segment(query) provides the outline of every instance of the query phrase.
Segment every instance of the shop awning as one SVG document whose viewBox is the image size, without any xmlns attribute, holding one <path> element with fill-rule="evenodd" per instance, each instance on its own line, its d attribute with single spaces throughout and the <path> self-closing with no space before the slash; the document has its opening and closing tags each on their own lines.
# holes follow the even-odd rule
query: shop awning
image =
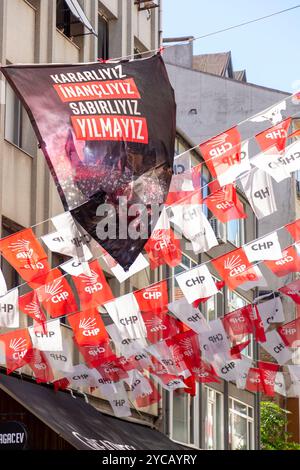
<svg viewBox="0 0 300 470">
<path fill-rule="evenodd" d="M 51 388 L 0 373 L 0 388 L 14 399 L 35 416 L 78 450 L 112 450 L 116 449 L 125 450 L 137 449 L 144 450 L 183 450 L 184 448 L 178 445 L 159 432 L 148 427 L 105 415 L 86 403 L 84 399 L 79 397 L 75 399 L 67 392 L 56 392 Z"/>
</svg>

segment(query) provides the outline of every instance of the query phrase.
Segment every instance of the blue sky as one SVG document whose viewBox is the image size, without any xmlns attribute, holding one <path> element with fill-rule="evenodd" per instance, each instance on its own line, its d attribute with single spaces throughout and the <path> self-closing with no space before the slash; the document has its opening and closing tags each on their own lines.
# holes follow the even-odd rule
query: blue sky
<svg viewBox="0 0 300 470">
<path fill-rule="evenodd" d="M 295 82 L 300 83 L 300 8 L 253 24 L 248 25 L 194 42 L 194 54 L 231 51 L 234 70 L 246 69 L 248 82 L 291 92 L 295 91 Z M 253 0 L 249 1 L 233 0 L 163 0 L 163 37 L 195 35 L 195 37 L 208 33 L 300 4 L 300 0 Z"/>
</svg>

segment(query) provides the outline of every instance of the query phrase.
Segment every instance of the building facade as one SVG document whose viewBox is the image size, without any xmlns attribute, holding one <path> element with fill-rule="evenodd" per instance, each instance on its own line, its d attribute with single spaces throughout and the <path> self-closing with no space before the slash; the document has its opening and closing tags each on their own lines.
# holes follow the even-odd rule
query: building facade
<svg viewBox="0 0 300 470">
<path fill-rule="evenodd" d="M 79 0 L 85 16 L 79 21 L 70 8 L 70 2 L 59 0 L 0 0 L 0 56 L 2 64 L 17 63 L 65 63 L 92 62 L 97 59 L 118 58 L 159 48 L 161 36 L 161 2 L 138 2 L 134 0 Z M 199 449 L 253 449 L 259 446 L 258 420 L 259 410 L 257 397 L 249 392 L 237 389 L 233 383 L 220 380 L 219 384 L 197 384 L 196 396 L 160 390 L 164 398 L 161 403 L 142 410 L 132 409 L 132 417 L 127 420 L 157 427 L 176 442 Z M 1 76 L 0 141 L 0 174 L 2 185 L 0 195 L 1 237 L 32 225 L 38 237 L 53 230 L 49 218 L 64 211 L 44 158 L 38 147 L 28 116 L 14 93 Z M 244 117 L 255 113 L 287 95 L 273 90 L 266 91 L 254 86 L 241 91 L 244 84 L 229 78 L 222 78 L 192 69 L 186 60 L 193 56 L 190 49 L 180 45 L 180 51 L 173 47 L 164 53 L 178 106 L 176 152 L 180 154 L 200 142 L 235 124 Z M 173 269 L 164 266 L 152 271 L 145 269 L 120 285 L 105 265 L 101 264 L 116 297 L 168 277 L 170 299 L 178 298 L 180 294 L 173 275 L 227 252 L 256 237 L 255 219 L 247 201 L 240 192 L 239 197 L 249 218 L 231 222 L 220 228 L 219 246 L 198 257 L 183 247 L 184 254 L 181 264 Z M 218 294 L 209 300 L 202 309 L 208 320 L 213 320 L 252 301 L 255 293 L 251 291 L 230 292 L 225 286 L 222 294 Z M 112 414 L 109 403 L 96 391 L 81 389 L 92 405 L 108 414 Z M 22 283 L 17 274 L 2 258 L 2 268 L 10 288 Z M 71 329 L 62 321 L 64 340 L 73 351 L 73 363 L 82 361 L 73 345 Z M 195 150 L 190 153 L 193 166 L 202 161 L 201 154 Z M 204 166 L 201 175 L 201 186 L 209 182 L 209 173 Z M 251 342 L 245 354 L 255 359 L 255 345 Z M 61 257 L 52 255 L 53 267 L 63 262 Z M 22 327 L 31 325 L 29 318 L 22 317 Z M 21 373 L 30 377 L 31 371 L 26 366 Z M 152 8 L 144 8 L 144 3 L 151 3 Z M 222 110 L 225 95 L 227 110 Z M 177 66 L 170 54 L 181 64 Z M 3 355 L 0 362 L 4 365 Z"/>
<path fill-rule="evenodd" d="M 166 46 L 164 57 L 171 82 L 174 88 L 177 102 L 177 124 L 189 138 L 192 146 L 196 145 L 246 120 L 252 116 L 282 100 L 288 98 L 289 93 L 246 82 L 246 70 L 234 71 L 230 52 L 211 54 L 193 55 L 193 42 L 188 41 L 190 38 L 183 38 L 183 43 L 169 48 L 170 43 L 179 42 L 181 38 L 171 38 L 163 41 Z M 274 189 L 277 208 L 275 213 L 258 221 L 256 229 L 249 230 L 249 227 L 240 231 L 244 236 L 242 243 L 246 242 L 265 234 L 299 218 L 299 173 L 296 172 L 292 177 L 274 185 Z M 277 396 L 276 400 L 285 408 L 291 412 L 288 429 L 292 433 L 294 441 L 299 441 L 299 398 L 284 398 Z M 266 293 L 276 289 L 292 281 L 298 274 L 290 274 L 282 278 L 278 278 L 262 266 L 262 271 L 268 285 L 267 290 L 257 291 L 257 295 Z M 299 128 L 299 105 L 288 100 L 284 116 L 292 116 L 292 121 L 289 133 L 292 133 Z M 243 128 L 242 139 L 247 139 L 267 128 L 271 124 L 255 122 L 245 122 Z M 290 321 L 299 315 L 293 302 L 282 297 L 286 321 Z M 283 230 L 278 233 L 282 248 L 289 246 L 294 240 Z M 292 362 L 299 365 L 299 355 L 296 348 Z M 272 358 L 260 351 L 261 359 L 273 362 Z M 292 143 L 291 138 L 286 144 Z M 233 245 L 238 246 L 233 240 Z"/>
</svg>

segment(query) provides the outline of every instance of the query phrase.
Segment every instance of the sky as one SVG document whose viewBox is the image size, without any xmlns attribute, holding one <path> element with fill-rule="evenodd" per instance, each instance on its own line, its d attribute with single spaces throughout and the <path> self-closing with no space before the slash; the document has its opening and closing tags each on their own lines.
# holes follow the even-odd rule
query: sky
<svg viewBox="0 0 300 470">
<path fill-rule="evenodd" d="M 289 92 L 293 92 L 300 88 L 300 8 L 264 20 L 200 40 L 194 41 L 194 54 L 221 52 L 231 51 L 234 70 L 246 69 L 247 81 L 253 83 Z M 300 0 L 253 0 L 249 1 L 233 0 L 162 0 L 163 30 L 163 37 L 199 36 L 278 11 L 300 4 Z"/>
</svg>

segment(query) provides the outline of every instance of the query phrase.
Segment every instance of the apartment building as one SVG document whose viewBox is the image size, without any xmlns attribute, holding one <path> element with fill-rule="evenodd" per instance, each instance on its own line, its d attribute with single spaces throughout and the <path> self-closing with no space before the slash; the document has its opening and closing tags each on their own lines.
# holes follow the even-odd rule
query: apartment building
<svg viewBox="0 0 300 470">
<path fill-rule="evenodd" d="M 0 0 L 0 49 L 1 63 L 66 63 L 87 62 L 136 54 L 157 48 L 161 38 L 161 2 L 146 2 L 131 0 L 86 0 L 82 1 L 50 0 Z M 252 393 L 238 389 L 231 382 L 221 381 L 221 384 L 197 384 L 196 396 L 162 391 L 163 399 L 159 406 L 153 405 L 147 409 L 139 410 L 132 408 L 132 416 L 125 421 L 127 433 L 143 435 L 147 425 L 159 429 L 177 443 L 197 449 L 253 449 L 258 447 L 258 398 Z M 32 225 L 38 237 L 53 230 L 49 218 L 64 211 L 43 155 L 39 149 L 26 112 L 13 92 L 1 77 L 0 137 L 0 172 L 2 187 L 0 200 L 2 227 L 1 235 L 5 236 Z M 106 265 L 102 264 L 114 294 L 118 296 L 165 278 L 169 278 L 169 292 L 172 300 L 178 297 L 179 289 L 172 275 L 227 252 L 254 238 L 256 234 L 255 221 L 247 200 L 239 194 L 248 218 L 228 223 L 226 229 L 219 224 L 217 229 L 219 245 L 206 254 L 197 257 L 183 246 L 184 254 L 181 264 L 173 269 L 164 266 L 153 271 L 145 270 L 121 284 L 109 272 Z M 22 387 L 10 383 L 7 377 L 1 384 L 1 412 L 8 409 L 12 413 L 25 413 L 26 423 L 33 431 L 32 448 L 42 445 L 40 435 L 44 433 L 46 442 L 54 448 L 68 448 L 76 445 L 71 437 L 53 419 L 47 428 L 41 426 L 40 421 L 48 421 L 44 415 L 37 419 L 32 408 L 42 400 L 46 411 L 57 405 L 56 413 L 69 406 L 61 395 L 50 403 L 38 393 L 36 398 L 32 383 L 23 381 Z M 193 89 L 197 83 L 192 75 L 185 83 L 189 109 L 186 118 L 182 109 L 184 98 L 176 76 L 182 70 L 173 64 L 168 67 L 178 103 L 178 132 L 176 140 L 176 153 L 180 154 L 202 140 L 204 135 L 209 137 L 225 129 L 228 123 L 214 117 L 208 130 L 200 123 L 193 122 L 194 108 L 198 112 L 197 100 L 193 99 L 186 85 Z M 225 288 L 222 295 L 218 294 L 209 300 L 202 310 L 209 321 L 215 319 L 250 302 L 255 294 L 252 290 L 232 292 Z M 97 390 L 80 389 L 91 405 L 109 415 L 113 414 L 110 406 Z M 22 282 L 17 273 L 2 259 L 2 268 L 10 288 Z M 74 348 L 70 328 L 62 321 L 64 339 L 72 350 L 74 364 L 81 362 L 78 353 Z M 103 426 L 108 433 L 111 428 L 110 440 L 118 436 L 114 424 L 108 417 Z M 196 165 L 202 161 L 201 153 L 195 150 L 190 153 L 192 164 Z M 204 166 L 201 175 L 201 186 L 209 181 L 209 173 Z M 80 405 L 78 421 L 84 430 L 84 406 Z M 255 346 L 252 342 L 246 351 L 246 355 L 255 358 Z M 52 265 L 56 266 L 62 262 L 61 257 L 52 255 Z M 17 406 L 7 393 L 9 389 L 19 398 Z M 31 372 L 26 366 L 22 371 L 23 378 L 30 376 Z M 89 432 L 87 428 L 80 441 L 77 435 L 77 444 L 87 438 Z M 30 320 L 22 317 L 22 326 L 30 326 Z M 28 404 L 25 397 L 32 393 L 32 403 Z M 79 4 L 83 10 L 79 15 L 75 7 Z M 95 424 L 95 416 L 89 416 L 90 422 Z M 271 104 L 273 99 L 271 95 L 266 101 Z M 199 95 L 199 102 L 203 103 L 203 96 Z M 118 421 L 118 428 L 124 425 Z"/>
<path fill-rule="evenodd" d="M 246 139 L 260 132 L 269 126 L 265 123 L 253 122 L 244 122 L 250 117 L 288 97 L 289 93 L 283 91 L 248 83 L 245 70 L 234 71 L 232 56 L 230 52 L 194 55 L 192 37 L 163 39 L 166 46 L 164 53 L 164 59 L 167 65 L 168 74 L 175 92 L 177 103 L 177 125 L 189 138 L 192 146 L 202 142 L 244 121 L 242 138 Z M 274 185 L 277 210 L 274 214 L 259 220 L 256 227 L 253 219 L 247 222 L 247 226 L 243 228 L 245 221 L 234 221 L 221 229 L 225 241 L 230 241 L 234 246 L 238 246 L 257 237 L 270 232 L 294 220 L 299 218 L 299 172 L 287 179 Z M 284 398 L 277 395 L 276 400 L 285 408 L 291 411 L 288 428 L 293 435 L 294 440 L 299 441 L 299 398 Z M 279 279 L 268 270 L 262 267 L 263 274 L 267 281 L 269 291 L 274 290 L 292 281 L 296 276 L 292 274 Z M 299 106 L 288 100 L 285 115 L 292 116 L 291 133 L 299 129 Z M 298 315 L 293 302 L 282 298 L 286 321 L 292 320 Z M 292 243 L 290 236 L 283 230 L 278 233 L 281 245 L 285 247 Z M 299 364 L 299 355 L 296 348 L 293 359 L 293 364 Z M 271 357 L 261 352 L 261 359 L 273 361 Z M 266 294 L 268 290 L 264 289 L 256 292 L 261 295 Z M 235 240 L 232 234 L 232 230 L 236 235 Z M 243 192 L 239 196 L 243 198 Z M 180 45 L 175 44 L 182 41 Z M 289 139 L 288 144 L 293 141 Z M 171 43 L 172 47 L 168 48 Z"/>
</svg>

